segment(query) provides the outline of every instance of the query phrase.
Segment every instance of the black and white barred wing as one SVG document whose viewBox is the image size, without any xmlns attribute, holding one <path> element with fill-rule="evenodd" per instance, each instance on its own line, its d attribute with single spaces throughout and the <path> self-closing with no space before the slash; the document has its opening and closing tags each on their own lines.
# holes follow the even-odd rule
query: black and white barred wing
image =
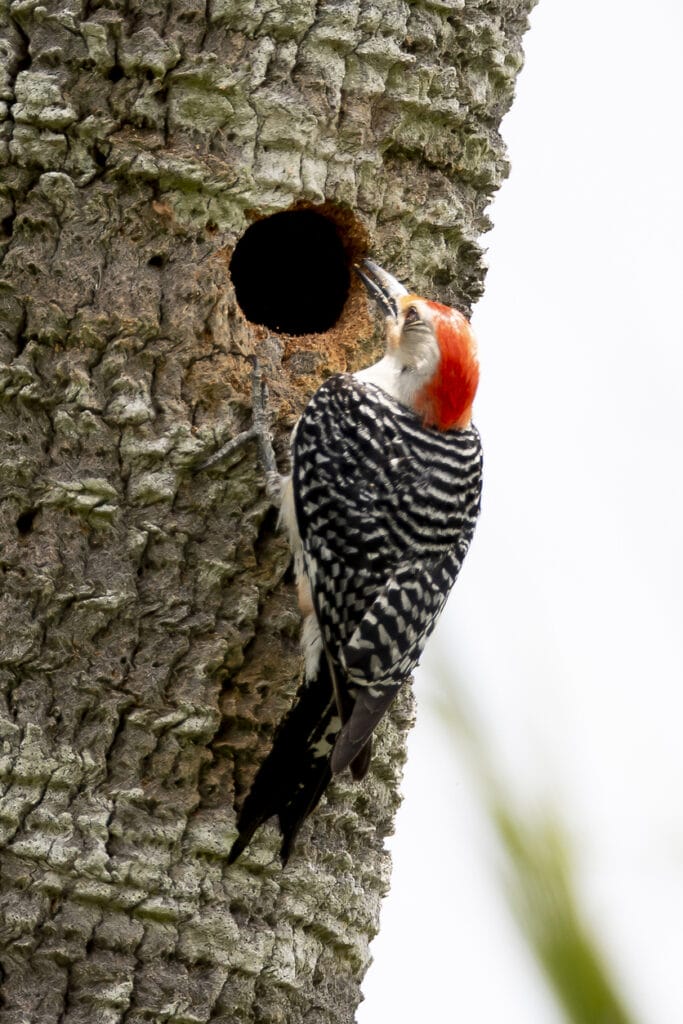
<svg viewBox="0 0 683 1024">
<path fill-rule="evenodd" d="M 442 610 L 457 573 L 457 566 L 449 555 L 440 561 L 417 565 L 409 561 L 398 567 L 366 612 L 342 652 L 343 662 L 349 682 L 357 686 L 377 687 L 398 684 L 411 675 L 418 662 L 427 640 Z"/>
<path fill-rule="evenodd" d="M 481 480 L 481 450 L 476 430 L 438 432 L 423 428 L 418 418 L 377 388 L 343 375 L 332 378 L 315 394 L 298 425 L 293 445 L 297 519 L 324 644 L 351 698 L 353 712 L 336 746 L 332 770 L 339 770 L 344 737 L 355 734 L 349 759 L 361 748 L 401 684 L 413 670 L 459 570 L 473 532 L 479 508 Z"/>
</svg>

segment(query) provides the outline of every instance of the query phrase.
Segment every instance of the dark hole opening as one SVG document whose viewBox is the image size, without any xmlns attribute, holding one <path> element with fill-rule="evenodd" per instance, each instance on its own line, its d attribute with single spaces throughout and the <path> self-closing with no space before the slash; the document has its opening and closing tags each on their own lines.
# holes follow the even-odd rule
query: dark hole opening
<svg viewBox="0 0 683 1024">
<path fill-rule="evenodd" d="M 159 269 L 163 267 L 165 263 L 165 257 L 161 254 L 157 254 L 148 259 L 148 265 L 154 268 Z"/>
<path fill-rule="evenodd" d="M 27 510 L 19 515 L 15 524 L 18 531 L 21 536 L 26 536 L 32 529 L 34 521 L 38 513 L 38 509 L 33 509 Z"/>
<path fill-rule="evenodd" d="M 230 271 L 238 302 L 248 321 L 264 325 L 275 331 L 295 335 L 323 332 L 331 328 L 339 318 L 348 295 L 350 280 L 347 257 L 335 223 L 309 208 L 276 214 L 258 221 L 250 226 L 236 245 L 230 264 Z"/>
</svg>

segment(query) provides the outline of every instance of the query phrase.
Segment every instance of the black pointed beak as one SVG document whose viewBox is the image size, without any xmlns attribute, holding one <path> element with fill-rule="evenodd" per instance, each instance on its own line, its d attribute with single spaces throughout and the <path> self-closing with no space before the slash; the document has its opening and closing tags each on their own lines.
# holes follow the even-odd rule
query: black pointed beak
<svg viewBox="0 0 683 1024">
<path fill-rule="evenodd" d="M 361 266 L 355 265 L 354 270 L 363 282 L 370 296 L 380 307 L 385 315 L 397 320 L 398 314 L 398 299 L 408 294 L 408 290 L 390 274 L 371 260 L 364 259 Z"/>
</svg>

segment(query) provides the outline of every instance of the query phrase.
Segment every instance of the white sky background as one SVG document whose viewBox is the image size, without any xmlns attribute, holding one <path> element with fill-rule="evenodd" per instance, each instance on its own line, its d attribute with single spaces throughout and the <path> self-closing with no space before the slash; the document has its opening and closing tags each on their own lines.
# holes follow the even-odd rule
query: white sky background
<svg viewBox="0 0 683 1024">
<path fill-rule="evenodd" d="M 562 1019 L 507 910 L 496 868 L 496 851 L 467 761 L 441 729 L 429 704 L 443 664 L 456 679 L 515 798 L 528 808 L 548 802 L 564 819 L 573 844 L 581 897 L 623 995 L 642 1024 L 675 1024 L 683 1020 L 683 404 L 680 394 L 683 375 L 683 6 L 679 0 L 542 0 L 533 13 L 515 102 L 502 127 L 513 169 L 493 204 L 486 291 L 473 320 L 480 346 L 482 381 L 475 410 L 485 449 L 484 510 L 472 549 L 417 682 L 419 721 L 410 741 L 403 804 L 393 842 L 394 874 L 357 1024 L 432 1022 L 558 1024 Z"/>
</svg>

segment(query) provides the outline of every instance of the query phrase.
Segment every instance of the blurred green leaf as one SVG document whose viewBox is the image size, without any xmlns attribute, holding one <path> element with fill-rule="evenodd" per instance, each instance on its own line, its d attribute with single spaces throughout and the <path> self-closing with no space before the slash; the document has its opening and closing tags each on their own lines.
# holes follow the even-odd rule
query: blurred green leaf
<svg viewBox="0 0 683 1024">
<path fill-rule="evenodd" d="M 633 1024 L 633 1018 L 627 1011 L 582 913 L 573 882 L 567 843 L 554 819 L 550 817 L 531 823 L 514 814 L 508 805 L 491 805 L 492 816 L 507 860 L 505 873 L 509 900 L 521 930 L 543 969 L 558 1000 L 572 1024 Z"/>
<path fill-rule="evenodd" d="M 569 853 L 569 843 L 559 823 L 559 815 L 549 812 L 532 819 L 518 810 L 497 773 L 486 745 L 455 686 L 443 686 L 437 709 L 441 721 L 466 752 L 500 843 L 503 860 L 503 872 L 507 897 L 522 933 L 536 957 L 559 1003 L 571 1024 L 635 1024 L 635 1019 L 627 1010 L 581 908 L 574 883 Z"/>
</svg>

